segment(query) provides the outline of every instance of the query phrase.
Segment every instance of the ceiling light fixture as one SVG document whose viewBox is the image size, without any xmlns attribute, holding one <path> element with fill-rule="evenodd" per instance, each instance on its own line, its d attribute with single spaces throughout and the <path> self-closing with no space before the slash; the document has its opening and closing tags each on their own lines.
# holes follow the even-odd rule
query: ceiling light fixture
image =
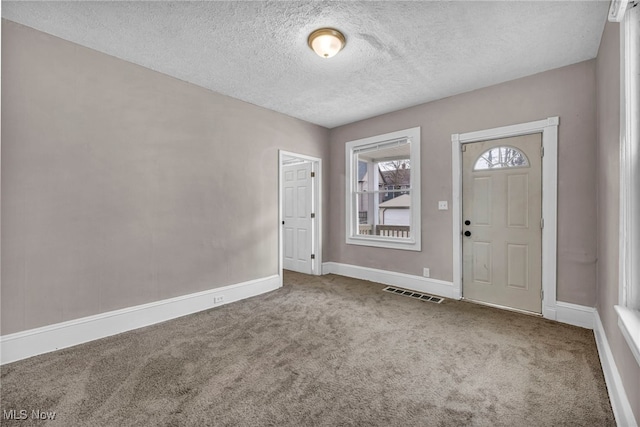
<svg viewBox="0 0 640 427">
<path fill-rule="evenodd" d="M 311 33 L 308 38 L 308 44 L 310 48 L 320 56 L 324 58 L 329 58 L 335 56 L 345 45 L 346 41 L 344 35 L 340 32 L 334 29 L 328 28 L 321 28 Z"/>
</svg>

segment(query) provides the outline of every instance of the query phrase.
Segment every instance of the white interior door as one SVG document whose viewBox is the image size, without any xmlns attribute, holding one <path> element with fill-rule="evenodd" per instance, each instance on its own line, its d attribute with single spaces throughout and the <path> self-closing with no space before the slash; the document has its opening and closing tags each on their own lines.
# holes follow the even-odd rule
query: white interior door
<svg viewBox="0 0 640 427">
<path fill-rule="evenodd" d="M 308 274 L 312 273 L 313 224 L 312 215 L 313 192 L 312 185 L 312 163 L 306 162 L 282 167 L 283 180 L 283 268 Z"/>
<path fill-rule="evenodd" d="M 462 152 L 463 182 L 462 196 L 463 230 L 463 295 L 466 299 L 538 313 L 542 310 L 541 280 L 542 268 L 542 163 L 541 158 L 542 148 L 541 133 L 523 136 L 465 144 Z"/>
</svg>

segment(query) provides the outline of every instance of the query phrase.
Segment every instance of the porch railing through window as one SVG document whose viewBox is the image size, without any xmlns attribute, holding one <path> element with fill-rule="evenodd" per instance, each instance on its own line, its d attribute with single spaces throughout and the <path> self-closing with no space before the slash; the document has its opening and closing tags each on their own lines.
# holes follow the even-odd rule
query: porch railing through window
<svg viewBox="0 0 640 427">
<path fill-rule="evenodd" d="M 376 235 L 388 237 L 410 238 L 410 226 L 398 225 L 378 225 L 374 226 L 373 224 L 359 224 L 358 235 Z"/>
</svg>

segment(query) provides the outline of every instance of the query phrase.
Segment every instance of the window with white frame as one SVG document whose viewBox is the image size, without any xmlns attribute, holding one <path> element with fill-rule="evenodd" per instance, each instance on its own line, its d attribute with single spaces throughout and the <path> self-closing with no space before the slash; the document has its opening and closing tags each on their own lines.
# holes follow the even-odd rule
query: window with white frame
<svg viewBox="0 0 640 427">
<path fill-rule="evenodd" d="M 421 251 L 420 180 L 420 127 L 403 130 L 348 142 L 346 146 L 346 243 L 351 244 L 417 251 Z"/>
<path fill-rule="evenodd" d="M 629 2 L 621 27 L 623 44 L 622 60 L 623 74 L 621 95 L 621 130 L 620 221 L 620 290 L 619 305 L 615 307 L 619 317 L 619 326 L 637 361 L 640 366 L 640 7 L 637 2 Z"/>
</svg>

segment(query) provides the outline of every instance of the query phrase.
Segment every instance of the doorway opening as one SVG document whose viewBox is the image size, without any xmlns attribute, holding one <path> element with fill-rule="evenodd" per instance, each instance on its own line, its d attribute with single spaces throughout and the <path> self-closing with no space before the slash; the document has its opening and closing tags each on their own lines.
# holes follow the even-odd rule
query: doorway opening
<svg viewBox="0 0 640 427">
<path fill-rule="evenodd" d="M 322 169 L 322 160 L 315 157 L 279 150 L 279 270 L 281 279 L 283 269 L 309 274 L 322 275 L 322 211 L 321 207 L 322 193 L 321 179 Z"/>
</svg>

